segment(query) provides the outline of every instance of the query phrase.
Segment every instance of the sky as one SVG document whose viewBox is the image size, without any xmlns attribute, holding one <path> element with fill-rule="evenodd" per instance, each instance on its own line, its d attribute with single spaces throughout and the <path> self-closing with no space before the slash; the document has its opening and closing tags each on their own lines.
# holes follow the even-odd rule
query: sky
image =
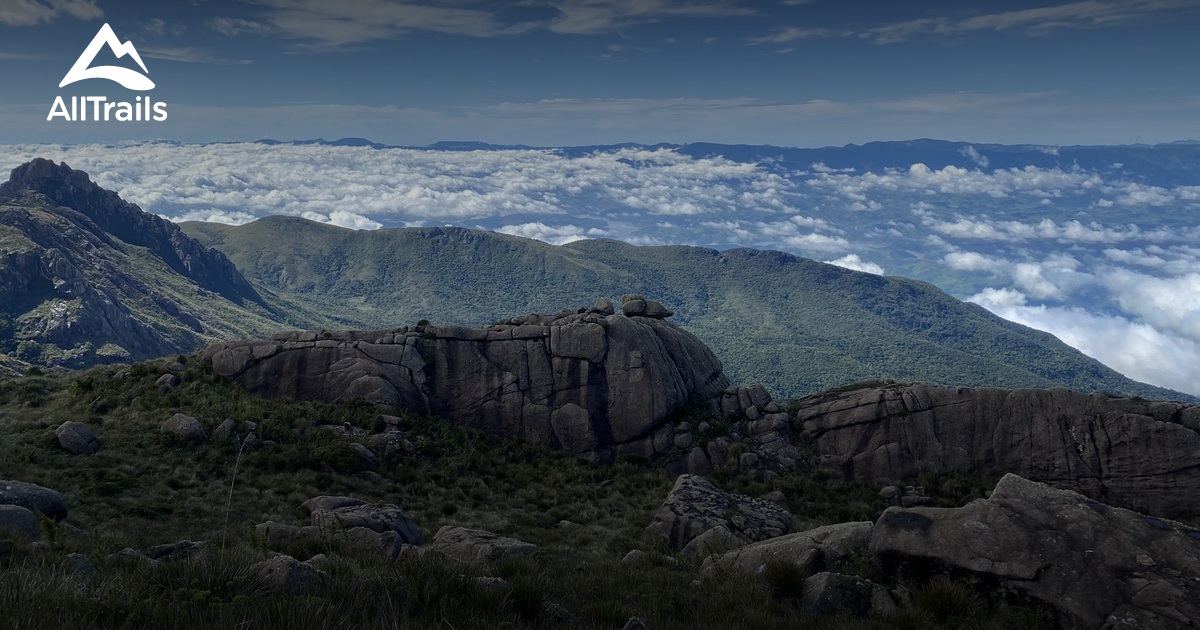
<svg viewBox="0 0 1200 630">
<path fill-rule="evenodd" d="M 1199 37 L 1200 0 L 956 1 L 867 2 L 852 0 L 523 0 L 505 3 L 468 0 L 166 0 L 158 3 L 103 0 L 0 0 L 0 142 L 72 143 L 159 139 L 199 142 L 239 140 L 362 137 L 389 144 L 422 145 L 448 139 L 542 146 L 699 141 L 817 146 L 924 137 L 981 142 L 1059 144 L 1115 144 L 1200 139 Z M 57 84 L 104 23 L 137 48 L 156 87 L 146 94 L 168 104 L 169 120 L 150 124 L 46 121 L 55 96 L 98 95 L 125 102 L 142 95 L 103 80 L 86 80 L 60 89 Z M 113 61 L 107 50 L 96 63 Z M 115 63 L 136 67 L 127 56 Z"/>
<path fill-rule="evenodd" d="M 1200 181 L 1154 187 L 1112 166 L 1085 172 L 1066 162 L 1053 168 L 995 168 L 972 144 L 966 168 L 915 165 L 890 172 L 841 172 L 814 165 L 772 166 L 642 147 L 595 152 L 513 151 L 462 152 L 206 143 L 356 137 L 407 148 L 457 140 L 540 147 L 703 142 L 814 147 L 929 137 L 983 144 L 1032 144 L 1056 155 L 1060 146 L 1200 141 L 1200 0 L 904 0 L 518 0 L 504 3 L 473 0 L 0 0 L 0 171 L 36 156 L 65 160 L 149 211 L 174 219 L 243 223 L 269 214 L 288 214 L 357 229 L 452 224 L 517 234 L 557 244 L 583 238 L 615 238 L 630 242 L 777 249 L 863 271 L 920 277 L 1009 319 L 1051 332 L 1086 353 L 1137 379 L 1200 395 Z M 155 87 L 140 92 L 97 78 L 58 87 L 104 25 L 136 49 Z M 57 96 L 166 103 L 167 121 L 91 122 L 47 120 Z M 91 65 L 112 64 L 143 73 L 134 60 L 105 48 Z"/>
</svg>

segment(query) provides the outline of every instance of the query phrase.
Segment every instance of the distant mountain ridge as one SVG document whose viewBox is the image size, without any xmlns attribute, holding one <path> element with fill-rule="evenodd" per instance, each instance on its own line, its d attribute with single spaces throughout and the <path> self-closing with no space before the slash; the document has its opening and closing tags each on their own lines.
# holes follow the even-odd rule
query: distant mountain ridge
<svg viewBox="0 0 1200 630">
<path fill-rule="evenodd" d="M 184 223 L 183 228 L 198 240 L 226 253 L 253 282 L 365 330 L 421 321 L 475 326 L 490 323 L 519 312 L 555 312 L 564 305 L 587 305 L 597 298 L 637 292 L 660 300 L 677 313 L 673 321 L 694 333 L 716 352 L 734 383 L 763 382 L 779 397 L 796 396 L 867 378 L 925 381 L 962 386 L 1039 387 L 1065 386 L 1084 391 L 1107 391 L 1153 398 L 1192 399 L 1184 394 L 1132 381 L 1044 333 L 1003 320 L 978 306 L 960 302 L 931 285 L 912 280 L 861 273 L 779 252 L 741 249 L 723 251 L 684 246 L 640 247 L 610 240 L 585 240 L 558 247 L 524 238 L 461 228 L 415 228 L 354 231 L 291 217 L 274 216 L 238 227 L 209 223 Z"/>
<path fill-rule="evenodd" d="M 272 144 L 368 147 L 379 150 L 400 149 L 455 151 L 540 150 L 554 151 L 570 158 L 597 152 L 634 148 L 651 150 L 669 149 L 694 158 L 719 156 L 737 162 L 756 163 L 788 170 L 803 170 L 820 163 L 831 169 L 853 169 L 858 173 L 880 173 L 887 169 L 908 169 L 913 163 L 921 163 L 937 171 L 949 166 L 984 170 L 1037 168 L 1093 171 L 1115 175 L 1141 183 L 1162 186 L 1200 184 L 1200 141 L 1186 140 L 1158 144 L 1110 145 L 1010 145 L 929 139 L 920 139 L 810 148 L 696 142 L 683 144 L 661 143 L 650 144 L 628 143 L 558 147 L 533 147 L 526 145 L 502 145 L 469 141 L 441 142 L 422 146 L 390 145 L 359 138 L 344 138 L 332 141 L 322 139 L 289 141 L 263 139 L 254 142 Z"/>
</svg>

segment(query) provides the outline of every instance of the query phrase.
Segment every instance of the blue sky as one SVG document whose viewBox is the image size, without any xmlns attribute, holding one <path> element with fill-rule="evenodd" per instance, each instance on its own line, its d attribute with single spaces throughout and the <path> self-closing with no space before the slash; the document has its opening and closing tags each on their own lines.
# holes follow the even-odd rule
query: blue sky
<svg viewBox="0 0 1200 630">
<path fill-rule="evenodd" d="M 504 3 L 463 0 L 293 0 L 124 2 L 105 0 L 1 0 L 0 5 L 0 142 L 76 142 L 163 139 L 199 141 L 360 136 L 387 143 L 420 145 L 446 139 L 541 145 L 715 141 L 810 146 L 928 137 L 983 142 L 1065 144 L 1155 142 L 1199 138 L 1200 0 L 920 2 L 677 0 L 526 0 Z M 137 46 L 157 84 L 152 97 L 171 106 L 167 123 L 143 125 L 45 122 L 55 95 L 98 94 L 131 101 L 135 94 L 100 79 L 59 89 L 57 83 L 104 22 Z"/>
</svg>

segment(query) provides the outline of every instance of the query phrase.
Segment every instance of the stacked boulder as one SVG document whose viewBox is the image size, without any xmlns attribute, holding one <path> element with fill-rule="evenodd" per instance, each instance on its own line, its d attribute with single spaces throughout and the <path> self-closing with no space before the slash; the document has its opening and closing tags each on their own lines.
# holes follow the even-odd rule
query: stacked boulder
<svg viewBox="0 0 1200 630">
<path fill-rule="evenodd" d="M 203 355 L 218 374 L 261 396 L 338 401 L 357 398 L 403 410 L 438 415 L 452 422 L 494 435 L 556 448 L 597 461 L 611 461 L 619 455 L 660 456 L 686 440 L 668 417 L 693 400 L 720 412 L 729 384 L 715 355 L 694 336 L 664 320 L 673 314 L 658 302 L 630 294 L 623 299 L 621 315 L 607 298 L 591 306 L 551 315 L 530 314 L 481 328 L 424 325 L 372 332 L 289 332 L 266 341 L 222 342 L 209 347 Z"/>
</svg>

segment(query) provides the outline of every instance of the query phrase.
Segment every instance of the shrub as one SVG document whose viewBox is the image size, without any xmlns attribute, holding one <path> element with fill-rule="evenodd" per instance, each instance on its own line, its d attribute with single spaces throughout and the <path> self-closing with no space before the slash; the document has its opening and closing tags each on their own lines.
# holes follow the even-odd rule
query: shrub
<svg viewBox="0 0 1200 630">
<path fill-rule="evenodd" d="M 941 576 L 930 581 L 914 593 L 914 604 L 929 613 L 940 623 L 963 621 L 974 619 L 983 614 L 983 600 L 975 591 L 965 584 Z"/>
<path fill-rule="evenodd" d="M 781 559 L 773 559 L 765 565 L 762 575 L 768 586 L 771 597 L 780 600 L 792 600 L 799 599 L 803 592 L 804 583 L 807 576 L 803 568 L 793 561 Z"/>
</svg>

